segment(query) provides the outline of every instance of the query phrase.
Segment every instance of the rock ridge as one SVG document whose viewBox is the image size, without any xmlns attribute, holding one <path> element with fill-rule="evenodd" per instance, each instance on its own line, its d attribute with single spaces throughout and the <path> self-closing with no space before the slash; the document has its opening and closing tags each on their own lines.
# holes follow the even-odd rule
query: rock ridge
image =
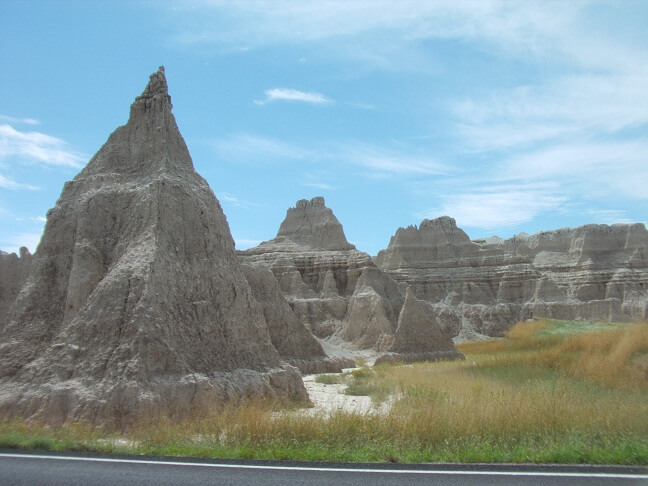
<svg viewBox="0 0 648 486">
<path fill-rule="evenodd" d="M 458 310 L 462 323 L 460 333 L 500 336 L 515 322 L 536 317 L 614 321 L 645 320 L 648 316 L 648 232 L 643 224 L 590 225 L 541 232 L 533 235 L 520 234 L 506 240 L 495 237 L 472 242 L 452 218 L 445 217 L 434 220 L 424 220 L 419 227 L 400 228 L 391 239 L 388 247 L 375 257 L 376 265 L 397 281 L 410 286 L 418 298 L 434 304 L 443 303 Z"/>
<path fill-rule="evenodd" d="M 369 255 L 346 243 L 342 227 L 322 198 L 318 198 L 298 201 L 294 208 L 289 209 L 276 238 L 248 250 L 237 252 L 245 265 L 264 266 L 270 269 L 291 308 L 299 320 L 319 339 L 345 343 L 349 348 L 357 350 L 371 350 L 385 352 L 393 344 L 395 335 L 401 336 L 410 324 L 399 319 L 406 299 L 397 282 L 379 269 Z M 310 235 L 313 221 L 319 224 L 323 221 L 334 222 L 338 236 L 336 245 L 318 245 L 309 238 L 300 238 L 293 235 Z M 437 316 L 427 323 L 440 326 L 440 333 L 446 333 L 451 321 L 460 319 L 444 308 L 442 313 L 440 308 L 435 310 Z M 437 344 L 447 342 L 436 339 L 426 344 L 425 352 L 441 351 Z M 459 356 L 449 352 L 448 359 Z M 455 348 L 449 337 L 450 351 Z M 421 324 L 421 329 L 427 329 L 426 324 Z M 410 314 L 406 313 L 403 319 L 407 320 Z M 432 359 L 429 353 L 424 359 Z M 307 217 L 316 213 L 316 218 Z"/>
</svg>

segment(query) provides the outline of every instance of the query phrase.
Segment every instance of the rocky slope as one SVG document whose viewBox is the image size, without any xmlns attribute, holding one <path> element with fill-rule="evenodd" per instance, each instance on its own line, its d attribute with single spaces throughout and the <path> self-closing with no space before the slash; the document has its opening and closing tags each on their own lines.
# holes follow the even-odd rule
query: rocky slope
<svg viewBox="0 0 648 486">
<path fill-rule="evenodd" d="M 270 268 L 296 316 L 319 338 L 335 338 L 356 348 L 400 352 L 400 347 L 393 348 L 398 330 L 408 329 L 407 315 L 402 312 L 405 299 L 396 282 L 377 268 L 368 254 L 359 251 L 347 241 L 341 225 L 320 196 L 309 200 L 298 201 L 295 207 L 289 209 L 276 238 L 251 249 L 239 252 L 239 256 L 246 265 L 264 266 Z M 451 313 L 439 307 L 430 312 L 429 326 L 438 326 L 445 333 Z M 426 353 L 441 350 L 435 337 L 424 344 Z M 421 318 L 418 330 L 424 330 L 426 325 Z M 440 345 L 445 351 L 448 338 Z M 453 315 L 454 321 L 459 322 L 459 316 Z"/>
<path fill-rule="evenodd" d="M 26 247 L 21 247 L 17 256 L 15 253 L 7 253 L 0 250 L 0 329 L 7 316 L 8 309 L 15 300 L 23 285 L 27 277 L 31 263 L 32 256 Z"/>
<path fill-rule="evenodd" d="M 242 268 L 255 298 L 262 306 L 272 343 L 283 361 L 295 366 L 303 373 L 341 373 L 343 368 L 355 367 L 355 363 L 352 359 L 331 358 L 326 355 L 320 344 L 306 327 L 299 320 L 286 300 L 272 271 L 265 265 L 243 264 Z"/>
<path fill-rule="evenodd" d="M 437 309 L 431 304 L 417 299 L 409 288 L 406 291 L 405 301 L 399 315 L 398 326 L 386 347 L 387 354 L 382 355 L 376 360 L 375 364 L 383 363 L 432 361 L 465 359 L 465 356 L 456 349 L 450 335 L 439 323 Z"/>
<path fill-rule="evenodd" d="M 149 85 L 131 106 L 128 124 L 118 128 L 74 180 L 66 183 L 55 207 L 48 212 L 44 234 L 25 283 L 0 334 L 0 414 L 5 417 L 19 416 L 57 423 L 67 420 L 86 420 L 93 423 L 126 426 L 141 418 L 164 415 L 175 418 L 225 400 L 253 397 L 280 396 L 300 400 L 309 400 L 297 369 L 281 365 L 279 354 L 273 346 L 261 306 L 255 300 L 234 251 L 233 241 L 223 211 L 206 181 L 195 172 L 191 158 L 173 117 L 164 71 L 162 67 L 150 77 Z"/>
<path fill-rule="evenodd" d="M 498 337 L 515 322 L 534 317 L 612 321 L 642 320 L 648 318 L 648 232 L 643 224 L 588 225 L 577 228 L 543 232 L 532 235 L 521 234 L 508 240 L 494 238 L 472 242 L 449 216 L 432 220 L 424 220 L 419 227 L 413 226 L 398 229 L 387 248 L 376 256 L 376 264 L 398 282 L 407 283 L 419 299 L 458 310 L 461 318 L 461 334 L 470 337 L 477 333 Z M 460 334 L 460 329 L 455 325 L 455 334 Z"/>
</svg>

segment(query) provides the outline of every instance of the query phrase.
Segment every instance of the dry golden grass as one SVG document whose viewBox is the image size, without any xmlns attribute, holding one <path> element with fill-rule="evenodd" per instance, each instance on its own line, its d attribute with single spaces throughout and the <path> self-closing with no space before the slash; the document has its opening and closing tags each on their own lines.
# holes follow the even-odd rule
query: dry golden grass
<svg viewBox="0 0 648 486">
<path fill-rule="evenodd" d="M 648 323 L 643 323 L 577 334 L 549 334 L 541 332 L 550 328 L 550 324 L 543 321 L 529 323 L 520 323 L 512 328 L 505 339 L 462 344 L 457 347 L 466 354 L 476 356 L 481 367 L 498 368 L 521 366 L 532 367 L 543 367 L 611 387 L 648 388 Z"/>
<path fill-rule="evenodd" d="M 390 411 L 382 415 L 366 415 L 341 412 L 330 415 L 301 414 L 266 401 L 211 410 L 179 423 L 158 420 L 140 424 L 124 434 L 104 438 L 82 427 L 67 427 L 54 432 L 17 423 L 0 425 L 0 446 L 11 447 L 82 449 L 156 454 L 279 459 L 355 461 L 384 461 L 389 460 L 432 461 L 595 462 L 630 464 L 648 464 L 648 391 L 645 386 L 648 345 L 648 323 L 609 331 L 574 335 L 551 333 L 553 323 L 526 323 L 513 328 L 506 339 L 460 345 L 468 359 L 464 362 L 421 363 L 412 365 L 367 367 L 347 378 L 365 387 L 393 393 L 394 401 Z"/>
<path fill-rule="evenodd" d="M 645 360 L 648 355 L 648 322 L 624 328 L 574 335 L 567 338 L 558 346 L 544 351 L 540 357 L 548 363 L 557 363 L 559 367 L 578 377 L 589 379 L 609 386 L 620 387 L 648 387 L 648 365 Z"/>
</svg>

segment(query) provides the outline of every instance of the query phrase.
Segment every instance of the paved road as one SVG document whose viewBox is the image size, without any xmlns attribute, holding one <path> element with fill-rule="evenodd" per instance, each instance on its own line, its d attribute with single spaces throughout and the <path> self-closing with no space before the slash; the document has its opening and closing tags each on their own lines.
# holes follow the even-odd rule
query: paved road
<svg viewBox="0 0 648 486">
<path fill-rule="evenodd" d="M 292 464 L 279 462 L 272 463 L 248 461 L 241 463 L 217 461 L 198 461 L 179 459 L 163 459 L 122 456 L 57 455 L 0 451 L 0 485 L 84 485 L 97 486 L 121 484 L 128 485 L 204 485 L 297 485 L 337 486 L 346 485 L 369 486 L 416 485 L 594 485 L 648 485 L 648 468 L 607 468 L 496 466 L 443 466 L 401 465 L 397 466 Z"/>
</svg>

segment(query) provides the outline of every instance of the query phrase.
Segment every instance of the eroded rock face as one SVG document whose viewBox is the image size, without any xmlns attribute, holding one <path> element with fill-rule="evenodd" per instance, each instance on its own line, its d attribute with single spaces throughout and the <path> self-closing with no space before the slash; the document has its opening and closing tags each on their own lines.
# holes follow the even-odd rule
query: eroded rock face
<svg viewBox="0 0 648 486">
<path fill-rule="evenodd" d="M 118 128 L 74 180 L 66 184 L 55 207 L 49 211 L 45 231 L 24 287 L 16 301 L 0 338 L 0 412 L 4 417 L 19 416 L 57 423 L 70 419 L 125 426 L 142 417 L 161 414 L 176 418 L 222 400 L 280 396 L 307 401 L 307 395 L 297 369 L 281 365 L 279 354 L 272 344 L 261 306 L 256 301 L 238 263 L 228 225 L 218 201 L 204 179 L 197 174 L 173 116 L 164 71 L 161 67 L 132 105 L 128 124 Z"/>
<path fill-rule="evenodd" d="M 418 298 L 457 310 L 461 318 L 461 327 L 455 322 L 447 327 L 455 330 L 455 335 L 473 336 L 477 333 L 499 337 L 515 322 L 534 317 L 612 321 L 645 320 L 648 316 L 648 232 L 643 224 L 588 225 L 577 228 L 543 232 L 533 235 L 520 234 L 510 239 L 491 238 L 473 243 L 451 218 L 443 217 L 433 220 L 424 220 L 419 227 L 400 228 L 392 238 L 387 249 L 380 252 L 376 258 L 377 265 L 394 279 L 410 286 Z"/>
<path fill-rule="evenodd" d="M 386 348 L 387 354 L 381 356 L 376 360 L 375 364 L 385 363 L 431 361 L 465 359 L 464 355 L 457 350 L 450 336 L 438 321 L 438 310 L 431 304 L 417 299 L 411 291 L 407 288 L 405 301 L 399 316 L 398 327 Z"/>
<path fill-rule="evenodd" d="M 242 268 L 256 300 L 261 304 L 273 345 L 278 352 L 282 360 L 296 367 L 303 373 L 341 373 L 342 369 L 355 366 L 353 360 L 327 357 L 321 345 L 304 325 L 300 322 L 283 295 L 278 283 L 271 270 L 263 265 L 243 264 Z"/>
<path fill-rule="evenodd" d="M 392 346 L 397 328 L 407 329 L 408 324 L 401 325 L 402 308 L 405 300 L 396 282 L 375 266 L 369 255 L 357 250 L 347 242 L 341 225 L 329 208 L 325 207 L 323 198 L 319 197 L 309 201 L 299 201 L 295 207 L 288 210 L 287 216 L 276 238 L 249 250 L 238 252 L 243 262 L 257 266 L 265 266 L 271 269 L 288 302 L 299 320 L 319 338 L 338 338 L 357 349 L 370 349 L 386 351 Z M 425 352 L 435 349 L 435 343 L 429 342 Z M 327 227 L 326 231 L 319 230 L 323 226 Z M 311 223 L 316 228 L 308 228 Z"/>
<path fill-rule="evenodd" d="M 341 225 L 330 209 L 326 207 L 322 197 L 316 197 L 309 201 L 304 200 L 298 201 L 295 207 L 289 209 L 276 238 L 251 249 L 239 252 L 241 260 L 248 264 L 263 265 L 271 269 L 288 302 L 299 320 L 317 337 L 324 338 L 336 335 L 364 349 L 374 347 L 382 332 L 392 333 L 396 329 L 398 316 L 403 300 L 396 283 L 377 268 L 368 254 L 359 251 L 347 241 Z M 383 320 L 378 326 L 373 316 Z"/>
<path fill-rule="evenodd" d="M 26 247 L 21 247 L 17 256 L 15 253 L 7 253 L 0 250 L 0 330 L 6 321 L 9 308 L 15 300 L 22 287 L 26 280 L 29 270 L 31 264 L 32 256 Z"/>
<path fill-rule="evenodd" d="M 315 197 L 310 200 L 299 200 L 294 208 L 289 208 L 286 217 L 280 226 L 277 236 L 273 242 L 278 243 L 286 240 L 298 245 L 307 246 L 314 249 L 329 250 L 354 250 L 355 246 L 347 242 L 342 226 L 332 212 L 326 205 L 323 197 Z"/>
</svg>

